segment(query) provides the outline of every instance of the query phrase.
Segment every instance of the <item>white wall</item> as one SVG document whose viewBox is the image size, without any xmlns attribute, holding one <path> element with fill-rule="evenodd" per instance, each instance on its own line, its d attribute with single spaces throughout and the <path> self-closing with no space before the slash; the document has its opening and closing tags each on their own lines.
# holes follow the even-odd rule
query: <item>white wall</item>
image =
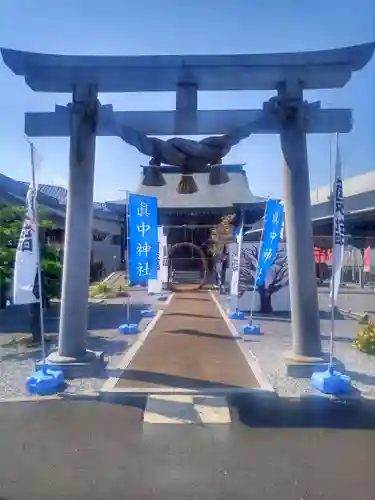
<svg viewBox="0 0 375 500">
<path fill-rule="evenodd" d="M 120 234 L 121 230 L 121 221 L 93 218 L 92 225 L 92 229 L 94 230 L 95 229 L 99 231 L 111 234 L 111 235 L 116 234 Z"/>
<path fill-rule="evenodd" d="M 93 220 L 92 229 L 108 234 L 103 241 L 92 241 L 92 249 L 94 261 L 102 261 L 104 265 L 106 275 L 121 268 L 121 245 L 116 245 L 112 244 L 112 235 L 121 235 L 121 225 L 120 221 L 113 221 L 94 218 Z"/>
<path fill-rule="evenodd" d="M 288 279 L 286 247 L 285 243 L 280 243 L 277 258 L 268 273 L 266 281 L 266 289 L 269 289 L 272 284 L 278 283 L 283 286 L 277 291 L 271 295 L 272 312 L 286 312 L 290 311 L 290 299 Z M 239 301 L 239 308 L 243 311 L 249 311 L 251 307 L 252 295 L 252 285 L 255 275 L 255 269 L 250 269 L 249 265 L 251 260 L 251 265 L 255 268 L 259 247 L 259 242 L 244 242 L 242 248 L 240 266 L 240 290 L 247 289 L 242 295 Z M 233 257 L 237 251 L 237 245 L 233 243 L 229 246 L 230 256 L 230 265 L 227 274 L 227 280 L 230 282 L 232 274 L 232 263 Z M 260 295 L 256 291 L 254 302 L 254 312 L 260 312 Z"/>
<path fill-rule="evenodd" d="M 93 261 L 102 261 L 104 265 L 106 275 L 110 274 L 110 273 L 119 269 L 121 264 L 120 246 L 111 244 L 110 235 L 103 241 L 92 241 Z"/>
</svg>

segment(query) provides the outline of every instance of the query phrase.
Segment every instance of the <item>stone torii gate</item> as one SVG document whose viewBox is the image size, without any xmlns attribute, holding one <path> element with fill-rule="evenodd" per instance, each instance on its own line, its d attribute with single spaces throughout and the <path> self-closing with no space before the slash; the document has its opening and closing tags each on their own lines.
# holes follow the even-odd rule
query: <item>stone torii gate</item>
<svg viewBox="0 0 375 500">
<path fill-rule="evenodd" d="M 310 206 L 310 193 L 306 141 L 306 133 L 348 133 L 352 127 L 351 110 L 321 109 L 319 102 L 310 104 L 303 101 L 303 89 L 325 89 L 342 87 L 350 80 L 352 72 L 362 69 L 372 57 L 375 44 L 366 44 L 352 47 L 325 51 L 255 55 L 133 56 L 68 56 L 39 54 L 5 49 L 1 50 L 4 62 L 17 75 L 23 76 L 31 89 L 43 92 L 72 93 L 72 103 L 66 107 L 56 106 L 55 112 L 25 114 L 25 133 L 31 137 L 70 137 L 69 177 L 61 313 L 58 352 L 49 355 L 48 362 L 63 368 L 89 365 L 97 357 L 86 349 L 91 234 L 96 136 L 114 135 L 108 120 L 116 121 L 145 134 L 160 136 L 167 135 L 193 135 L 226 134 L 235 127 L 244 126 L 264 113 L 262 124 L 254 133 L 280 135 L 283 156 L 284 192 L 292 319 L 293 350 L 290 357 L 312 361 L 321 355 L 321 347 Z M 272 113 L 267 102 L 263 110 L 219 110 L 209 111 L 197 109 L 198 91 L 225 91 L 230 90 L 275 90 L 276 105 Z M 147 91 L 176 91 L 176 110 L 151 112 L 114 112 L 111 106 L 100 106 L 97 98 L 98 92 L 142 92 Z"/>
</svg>

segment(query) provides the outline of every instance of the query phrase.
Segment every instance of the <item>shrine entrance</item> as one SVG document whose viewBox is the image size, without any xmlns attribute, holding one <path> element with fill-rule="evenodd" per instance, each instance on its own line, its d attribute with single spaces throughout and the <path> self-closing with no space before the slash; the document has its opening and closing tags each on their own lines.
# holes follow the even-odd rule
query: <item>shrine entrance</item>
<svg viewBox="0 0 375 500">
<path fill-rule="evenodd" d="M 49 355 L 48 363 L 63 366 L 67 359 L 82 364 L 96 361 L 96 357 L 86 347 L 88 324 L 88 284 L 90 269 L 91 230 L 95 161 L 95 143 L 97 136 L 117 136 L 150 158 L 153 175 L 147 181 L 162 186 L 165 181 L 159 169 L 161 164 L 178 166 L 180 172 L 171 197 L 202 194 L 202 199 L 207 201 L 206 186 L 230 185 L 231 179 L 222 172 L 221 161 L 232 147 L 253 134 L 279 134 L 284 163 L 283 167 L 287 246 L 289 265 L 293 343 L 291 356 L 315 359 L 322 354 L 311 217 L 309 173 L 306 140 L 306 134 L 348 133 L 352 127 L 352 115 L 349 109 L 322 109 L 320 102 L 308 102 L 304 97 L 305 90 L 341 88 L 349 81 L 353 72 L 360 70 L 370 61 L 375 49 L 375 43 L 370 43 L 352 47 L 303 53 L 172 56 L 74 56 L 39 54 L 1 48 L 3 60 L 14 74 L 25 77 L 25 81 L 34 91 L 72 93 L 72 102 L 65 106 L 57 106 L 54 112 L 26 114 L 25 131 L 29 137 L 70 137 L 70 155 L 64 266 L 58 352 Z M 176 109 L 160 111 L 114 111 L 111 105 L 102 106 L 98 100 L 98 92 L 176 92 Z M 259 109 L 198 110 L 198 90 L 203 91 L 274 91 L 274 96 Z M 194 167 L 207 167 L 207 181 L 199 186 L 192 178 Z M 182 136 L 210 136 L 201 141 L 183 139 Z M 157 136 L 174 136 L 164 141 Z"/>
<path fill-rule="evenodd" d="M 220 217 L 211 217 L 211 219 L 200 217 L 191 220 L 187 217 L 175 217 L 171 223 L 170 219 L 167 224 L 163 225 L 167 233 L 167 243 L 170 256 L 173 252 L 173 269 L 180 272 L 203 272 L 202 261 L 201 256 L 203 255 L 206 260 L 207 266 L 207 274 L 213 270 L 213 258 L 211 250 L 212 245 L 211 236 L 213 230 L 220 221 Z M 183 219 L 188 220 L 188 223 L 181 224 Z"/>
<path fill-rule="evenodd" d="M 198 290 L 206 283 L 209 272 L 209 265 L 207 257 L 204 250 L 199 246 L 187 241 L 182 241 L 171 246 L 168 257 L 169 263 L 169 275 L 171 288 L 176 291 Z"/>
</svg>

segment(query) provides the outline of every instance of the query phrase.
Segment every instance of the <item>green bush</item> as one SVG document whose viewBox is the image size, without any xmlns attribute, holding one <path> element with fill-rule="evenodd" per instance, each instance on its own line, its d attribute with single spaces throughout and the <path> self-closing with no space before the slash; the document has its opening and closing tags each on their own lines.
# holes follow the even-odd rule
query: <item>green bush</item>
<svg viewBox="0 0 375 500">
<path fill-rule="evenodd" d="M 90 287 L 90 296 L 94 297 L 99 295 L 103 295 L 109 292 L 110 290 L 106 283 L 104 282 L 100 282 Z"/>
<path fill-rule="evenodd" d="M 0 204 L 0 307 L 4 307 L 12 286 L 13 272 L 16 250 L 21 231 L 25 212 L 25 208 L 16 206 Z M 60 296 L 60 291 L 62 268 L 60 261 L 60 255 L 59 251 L 45 245 L 41 244 L 42 267 L 44 276 L 44 294 L 47 299 L 58 297 Z M 46 229 L 52 229 L 54 226 L 52 222 L 47 219 L 40 209 L 39 214 L 40 227 L 42 232 Z"/>
<path fill-rule="evenodd" d="M 374 324 L 370 321 L 365 325 L 358 333 L 354 342 L 353 346 L 362 352 L 374 355 L 375 353 L 375 333 Z"/>
<path fill-rule="evenodd" d="M 48 299 L 60 297 L 61 290 L 62 270 L 62 266 L 60 260 L 60 255 L 59 251 L 51 248 L 45 247 L 43 252 L 43 256 L 42 267 L 44 278 L 44 294 Z"/>
<path fill-rule="evenodd" d="M 359 318 L 358 323 L 362 325 L 367 325 L 369 323 L 370 319 L 370 317 L 368 313 L 365 313 Z"/>
</svg>

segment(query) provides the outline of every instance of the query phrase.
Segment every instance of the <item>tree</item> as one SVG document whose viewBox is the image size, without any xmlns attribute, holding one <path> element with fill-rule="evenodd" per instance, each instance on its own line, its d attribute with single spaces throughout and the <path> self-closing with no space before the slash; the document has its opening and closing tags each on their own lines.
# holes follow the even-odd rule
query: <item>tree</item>
<svg viewBox="0 0 375 500">
<path fill-rule="evenodd" d="M 272 295 L 276 293 L 282 288 L 288 285 L 288 267 L 287 256 L 284 250 L 278 249 L 267 277 L 265 284 L 256 287 L 256 291 L 259 293 L 260 301 L 260 313 L 273 313 L 272 304 Z M 247 291 L 253 290 L 255 280 L 256 268 L 259 256 L 259 251 L 258 246 L 253 245 L 252 247 L 242 249 L 240 265 L 239 288 L 240 295 L 242 295 Z"/>
<path fill-rule="evenodd" d="M 214 256 L 221 252 L 224 245 L 229 243 L 233 241 L 233 230 L 235 218 L 235 214 L 230 214 L 222 216 L 220 223 L 214 227 L 211 231 L 212 252 Z"/>
<path fill-rule="evenodd" d="M 0 204 L 0 308 L 5 306 L 7 296 L 11 288 L 16 250 L 24 218 L 25 208 L 11 205 Z M 42 262 L 42 268 L 44 276 L 44 292 L 47 299 L 59 296 L 60 292 L 61 273 L 62 267 L 60 261 L 59 251 L 52 248 L 45 244 L 43 236 L 48 229 L 54 229 L 54 224 L 46 218 L 41 208 L 39 211 L 41 252 Z"/>
</svg>

